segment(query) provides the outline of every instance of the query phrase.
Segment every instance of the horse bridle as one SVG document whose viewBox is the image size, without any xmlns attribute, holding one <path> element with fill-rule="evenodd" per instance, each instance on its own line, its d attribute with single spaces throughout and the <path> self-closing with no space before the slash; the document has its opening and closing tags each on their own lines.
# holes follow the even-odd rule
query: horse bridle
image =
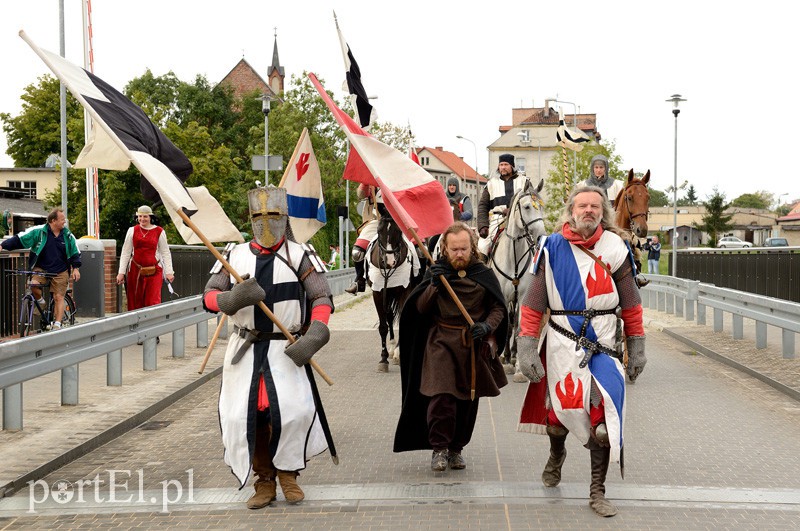
<svg viewBox="0 0 800 531">
<path fill-rule="evenodd" d="M 622 194 L 625 200 L 626 204 L 626 208 L 631 222 L 637 217 L 644 216 L 647 221 L 649 218 L 649 207 L 646 211 L 634 214 L 632 213 L 631 204 L 631 199 L 627 196 L 626 191 L 629 187 L 636 185 L 644 186 L 646 191 L 646 184 L 641 181 L 631 181 L 623 190 Z"/>
<path fill-rule="evenodd" d="M 533 239 L 530 229 L 531 225 L 539 221 L 544 221 L 541 216 L 523 224 L 523 234 L 515 237 L 510 236 L 507 229 L 502 232 L 515 243 L 520 240 L 525 239 L 528 244 L 524 253 L 519 258 L 517 255 L 516 245 L 511 244 L 514 252 L 514 259 L 515 269 L 513 278 L 499 268 L 496 269 L 503 277 L 512 282 L 515 290 L 515 302 L 517 297 L 517 287 L 519 283 L 520 273 L 519 265 L 525 259 L 525 264 L 521 269 L 521 273 L 525 271 L 530 263 L 532 257 L 532 253 L 538 244 Z M 514 204 L 514 208 L 519 214 L 520 219 L 522 219 L 521 212 L 520 201 L 516 200 Z M 492 260 L 494 263 L 494 256 L 496 252 L 497 246 L 492 249 Z M 528 194 L 531 198 L 535 198 L 534 194 Z"/>
</svg>

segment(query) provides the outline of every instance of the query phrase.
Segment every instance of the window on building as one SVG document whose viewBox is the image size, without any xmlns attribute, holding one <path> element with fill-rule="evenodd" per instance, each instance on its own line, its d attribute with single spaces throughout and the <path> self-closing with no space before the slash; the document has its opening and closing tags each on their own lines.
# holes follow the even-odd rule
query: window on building
<svg viewBox="0 0 800 531">
<path fill-rule="evenodd" d="M 523 157 L 515 157 L 515 166 L 518 173 L 526 173 L 526 159 Z"/>
<path fill-rule="evenodd" d="M 428 166 L 429 164 L 429 157 L 425 156 L 424 156 L 420 158 L 421 167 L 422 166 Z"/>
<path fill-rule="evenodd" d="M 37 196 L 36 192 L 37 190 L 37 185 L 36 181 L 8 181 L 8 186 L 11 188 L 19 189 L 24 191 L 26 197 L 35 199 Z"/>
</svg>

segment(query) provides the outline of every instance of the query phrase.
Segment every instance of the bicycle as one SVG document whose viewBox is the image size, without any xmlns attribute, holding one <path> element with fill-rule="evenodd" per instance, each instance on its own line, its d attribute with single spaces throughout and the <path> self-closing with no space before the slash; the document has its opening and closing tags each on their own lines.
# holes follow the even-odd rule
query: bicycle
<svg viewBox="0 0 800 531">
<path fill-rule="evenodd" d="M 42 289 L 44 299 L 44 290 L 50 286 L 49 282 L 42 284 L 32 282 L 31 276 L 34 275 L 46 278 L 52 278 L 57 275 L 39 271 L 9 271 L 10 274 L 27 276 L 25 293 L 21 299 L 20 306 L 19 332 L 22 337 L 49 330 L 52 324 L 51 320 L 54 314 L 55 301 L 47 289 L 47 297 L 43 305 L 32 293 L 32 288 L 37 287 Z M 62 327 L 73 325 L 75 321 L 76 305 L 71 296 L 72 289 L 68 288 L 65 294 L 65 303 L 64 314 L 61 321 Z M 35 311 L 38 311 L 39 322 L 37 328 L 35 320 Z"/>
</svg>

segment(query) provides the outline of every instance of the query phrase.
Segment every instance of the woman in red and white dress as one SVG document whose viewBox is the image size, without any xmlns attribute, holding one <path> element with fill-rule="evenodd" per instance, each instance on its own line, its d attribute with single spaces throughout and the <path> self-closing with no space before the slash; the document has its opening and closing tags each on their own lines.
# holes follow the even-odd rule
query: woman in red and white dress
<svg viewBox="0 0 800 531">
<path fill-rule="evenodd" d="M 163 228 L 155 224 L 152 209 L 147 206 L 140 206 L 136 212 L 137 224 L 128 230 L 121 252 L 117 280 L 118 284 L 125 282 L 127 273 L 127 287 L 128 310 L 133 310 L 161 303 L 161 291 L 162 277 L 171 283 L 174 278 L 171 256 Z"/>
</svg>

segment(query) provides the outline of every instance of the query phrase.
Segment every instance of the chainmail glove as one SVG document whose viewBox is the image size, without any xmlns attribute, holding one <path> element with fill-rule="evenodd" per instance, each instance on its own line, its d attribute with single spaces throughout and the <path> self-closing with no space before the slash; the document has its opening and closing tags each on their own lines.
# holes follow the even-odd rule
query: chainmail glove
<svg viewBox="0 0 800 531">
<path fill-rule="evenodd" d="M 634 382 L 643 371 L 647 361 L 645 353 L 645 336 L 630 336 L 626 338 L 628 353 L 628 365 L 626 370 L 631 382 Z"/>
<path fill-rule="evenodd" d="M 220 293 L 217 297 L 217 302 L 221 311 L 227 315 L 233 315 L 243 308 L 254 305 L 263 300 L 266 296 L 264 289 L 260 286 L 255 278 L 248 278 L 242 282 L 235 285 L 231 290 Z"/>
<path fill-rule="evenodd" d="M 473 340 L 478 340 L 482 338 L 491 333 L 491 329 L 489 325 L 485 322 L 476 322 L 471 326 L 470 330 Z"/>
<path fill-rule="evenodd" d="M 545 375 L 545 371 L 540 358 L 538 350 L 539 339 L 531 336 L 517 336 L 517 356 L 520 370 L 524 376 L 534 383 L 541 381 Z"/>
<path fill-rule="evenodd" d="M 285 353 L 299 368 L 310 361 L 314 354 L 328 342 L 330 338 L 330 333 L 326 324 L 320 321 L 311 321 L 308 331 L 296 341 L 285 348 Z"/>
</svg>

